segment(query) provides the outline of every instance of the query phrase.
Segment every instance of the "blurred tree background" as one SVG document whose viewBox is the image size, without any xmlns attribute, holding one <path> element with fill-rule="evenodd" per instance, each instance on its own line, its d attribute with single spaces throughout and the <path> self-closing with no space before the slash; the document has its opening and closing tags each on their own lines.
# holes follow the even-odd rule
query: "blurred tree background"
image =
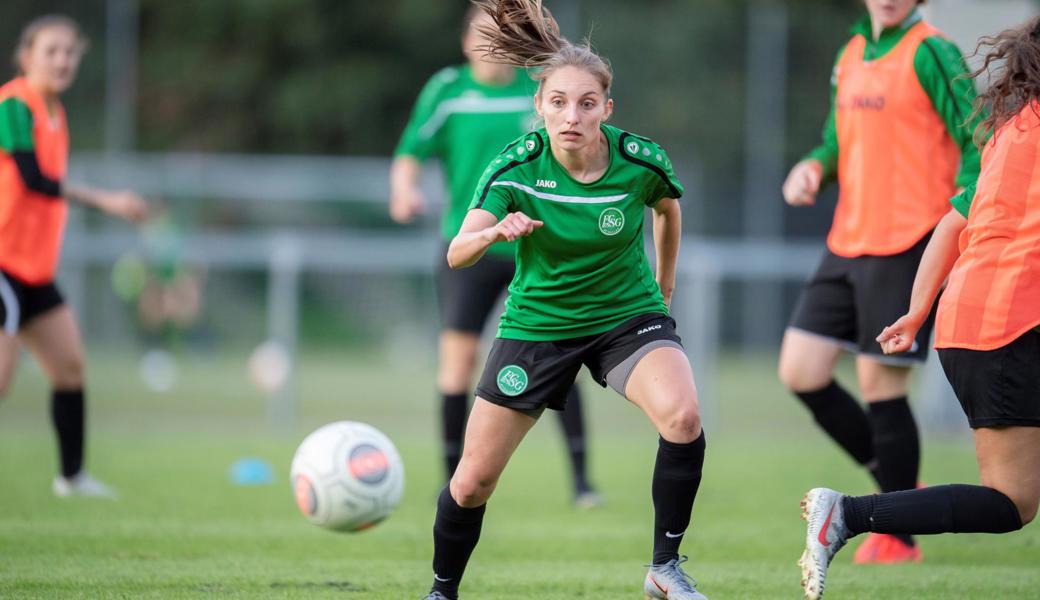
<svg viewBox="0 0 1040 600">
<path fill-rule="evenodd" d="M 391 0 L 368 2 L 333 0 L 142 0 L 138 1 L 137 150 L 385 156 L 392 151 L 418 90 L 437 69 L 463 60 L 458 44 L 465 1 Z M 746 54 L 750 0 L 580 0 L 549 1 L 546 5 L 571 18 L 563 29 L 574 38 L 590 33 L 594 45 L 615 66 L 616 125 L 652 137 L 668 148 L 683 175 L 697 165 L 701 196 L 689 200 L 703 204 L 697 212 L 706 222 L 689 224 L 692 231 L 720 235 L 740 233 L 745 151 Z M 817 142 L 827 106 L 830 72 L 835 53 L 863 8 L 860 1 L 788 0 L 787 88 L 771 92 L 786 104 L 786 161 L 790 164 Z M 12 50 L 19 30 L 32 16 L 62 11 L 78 19 L 92 42 L 79 81 L 67 97 L 75 149 L 103 149 L 106 0 L 43 0 L 9 3 L 0 36 Z M 796 229 L 821 236 L 830 215 L 821 213 Z M 780 202 L 779 194 L 763 201 Z"/>
</svg>

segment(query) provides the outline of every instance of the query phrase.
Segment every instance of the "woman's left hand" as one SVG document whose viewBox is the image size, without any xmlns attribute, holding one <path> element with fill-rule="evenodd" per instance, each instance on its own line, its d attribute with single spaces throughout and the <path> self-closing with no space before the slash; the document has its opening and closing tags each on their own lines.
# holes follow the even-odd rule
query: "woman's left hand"
<svg viewBox="0 0 1040 600">
<path fill-rule="evenodd" d="M 924 319 L 914 315 L 906 314 L 884 329 L 876 338 L 885 354 L 893 354 L 905 352 L 912 349 L 917 334 L 923 324 Z"/>
</svg>

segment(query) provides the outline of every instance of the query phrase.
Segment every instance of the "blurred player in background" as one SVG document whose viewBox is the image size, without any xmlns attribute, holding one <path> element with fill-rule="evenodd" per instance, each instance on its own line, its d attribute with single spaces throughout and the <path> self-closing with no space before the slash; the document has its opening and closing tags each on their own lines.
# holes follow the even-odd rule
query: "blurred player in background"
<svg viewBox="0 0 1040 600">
<path fill-rule="evenodd" d="M 111 496 L 113 491 L 83 470 L 85 419 L 83 346 L 76 321 L 54 282 L 66 218 L 66 198 L 138 224 L 147 217 L 147 204 L 134 193 L 96 189 L 65 181 L 69 147 L 66 117 L 59 96 L 72 84 L 87 44 L 77 24 L 66 16 L 50 15 L 33 20 L 23 31 L 14 56 L 19 75 L 0 88 L 0 326 L 0 397 L 8 390 L 22 343 L 33 354 L 52 386 L 52 418 L 58 437 L 61 471 L 52 484 L 55 495 Z"/>
<path fill-rule="evenodd" d="M 980 141 L 995 131 L 983 150 L 981 175 L 951 202 L 954 208 L 940 222 L 922 259 L 907 313 L 876 337 L 886 352 L 909 352 L 948 274 L 949 282 L 941 298 L 936 319 L 936 347 L 943 367 L 973 430 L 982 486 L 958 484 L 857 497 L 846 496 L 823 487 L 809 491 L 802 505 L 808 523 L 806 552 L 801 560 L 806 597 L 816 599 L 823 593 L 826 572 L 833 555 L 853 536 L 870 531 L 892 534 L 1003 533 L 1017 530 L 1035 518 L 1040 498 L 1040 217 L 1040 19 L 986 41 L 992 49 L 978 75 L 999 64 L 980 100 L 989 102 L 993 110 L 975 135 Z"/>
<path fill-rule="evenodd" d="M 924 0 L 865 0 L 868 15 L 854 26 L 852 38 L 839 53 L 832 80 L 832 108 L 823 131 L 823 143 L 793 168 L 782 188 L 785 199 L 792 206 L 812 205 L 823 181 L 836 176 L 841 190 L 825 252 L 816 273 L 804 289 L 783 339 L 779 362 L 779 378 L 808 407 L 818 424 L 854 459 L 869 470 L 883 492 L 915 488 L 918 483 L 920 452 L 918 430 L 907 399 L 910 366 L 925 361 L 933 321 L 924 321 L 912 349 L 899 357 L 884 355 L 874 336 L 905 311 L 919 262 L 933 230 L 945 213 L 949 198 L 978 174 L 980 156 L 972 140 L 973 124 L 967 122 L 975 94 L 959 49 L 922 18 L 917 7 Z M 853 557 L 856 563 L 889 563 L 921 560 L 921 553 L 911 536 L 870 536 Z M 859 390 L 869 409 L 865 410 L 832 376 L 843 348 L 855 353 Z"/>
<path fill-rule="evenodd" d="M 440 159 L 449 185 L 449 203 L 442 218 L 441 231 L 445 244 L 458 232 L 483 169 L 508 142 L 531 130 L 535 120 L 531 102 L 537 87 L 524 70 L 489 61 L 479 47 L 487 42 L 476 27 L 490 23 L 489 17 L 474 6 L 466 12 L 462 46 L 469 63 L 444 69 L 433 76 L 422 91 L 395 154 L 391 172 L 390 214 L 398 223 L 408 223 L 425 210 L 426 202 L 418 184 L 423 160 L 433 157 Z M 494 245 L 480 264 L 466 270 L 451 270 L 440 260 L 437 275 L 441 325 L 438 371 L 438 386 L 441 396 L 443 451 L 448 479 L 453 475 L 461 456 L 468 401 L 475 371 L 481 331 L 502 293 L 515 277 L 514 243 Z M 580 392 L 576 384 L 563 392 L 567 395 L 566 406 L 560 417 L 571 462 L 576 506 L 591 507 L 601 503 L 601 497 L 592 489 L 587 476 L 587 445 Z"/>
<path fill-rule="evenodd" d="M 681 565 L 687 559 L 678 555 L 701 479 L 705 447 L 693 374 L 667 310 L 675 284 L 675 269 L 681 235 L 680 197 L 683 192 L 665 152 L 651 141 L 605 124 L 612 111 L 610 66 L 586 45 L 574 45 L 561 37 L 555 21 L 539 0 L 491 0 L 480 3 L 494 20 L 480 30 L 488 36 L 491 57 L 513 65 L 540 67 L 535 105 L 546 126 L 515 140 L 490 162 L 480 180 L 461 227 L 448 248 L 448 264 L 457 269 L 477 264 L 496 243 L 517 241 L 517 271 L 466 429 L 465 453 L 452 479 L 439 497 L 434 532 L 434 584 L 426 600 L 455 599 L 467 562 L 479 539 L 486 504 L 512 454 L 546 408 L 560 409 L 579 369 L 585 365 L 599 384 L 612 387 L 644 412 L 660 434 L 651 490 L 655 516 L 652 563 L 644 581 L 644 594 L 651 599 L 703 600 Z M 644 211 L 652 207 L 657 263 L 656 278 L 644 250 Z"/>
</svg>

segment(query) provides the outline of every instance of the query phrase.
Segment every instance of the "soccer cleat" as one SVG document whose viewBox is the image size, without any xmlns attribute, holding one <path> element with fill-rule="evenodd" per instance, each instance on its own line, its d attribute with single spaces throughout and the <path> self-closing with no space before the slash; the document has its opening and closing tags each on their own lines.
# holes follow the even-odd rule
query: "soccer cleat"
<svg viewBox="0 0 1040 600">
<path fill-rule="evenodd" d="M 446 596 L 438 591 L 431 591 L 428 595 L 424 597 L 424 600 L 451 600 Z"/>
<path fill-rule="evenodd" d="M 696 581 L 688 574 L 684 572 L 680 565 L 688 560 L 688 557 L 684 556 L 679 559 L 674 559 L 662 565 L 651 565 L 644 582 L 644 592 L 647 600 L 707 600 L 707 597 L 696 590 Z"/>
<path fill-rule="evenodd" d="M 117 494 L 108 486 L 86 472 L 82 471 L 71 478 L 67 478 L 59 475 L 54 478 L 52 486 L 53 493 L 58 497 L 63 498 L 75 496 L 115 499 Z"/>
<path fill-rule="evenodd" d="M 825 488 L 814 488 L 807 493 L 801 502 L 802 518 L 807 521 L 806 547 L 798 562 L 802 572 L 802 585 L 806 600 L 817 600 L 823 596 L 828 567 L 835 554 L 846 544 L 849 537 L 844 520 L 842 501 L 844 497 L 841 493 Z"/>
<path fill-rule="evenodd" d="M 590 489 L 577 493 L 574 500 L 574 506 L 579 509 L 586 510 L 594 509 L 603 506 L 604 502 L 603 497 L 597 492 L 591 489 Z"/>
<path fill-rule="evenodd" d="M 923 557 L 919 546 L 907 544 L 894 535 L 872 533 L 856 551 L 853 560 L 854 564 L 890 564 L 914 562 L 920 562 Z"/>
</svg>

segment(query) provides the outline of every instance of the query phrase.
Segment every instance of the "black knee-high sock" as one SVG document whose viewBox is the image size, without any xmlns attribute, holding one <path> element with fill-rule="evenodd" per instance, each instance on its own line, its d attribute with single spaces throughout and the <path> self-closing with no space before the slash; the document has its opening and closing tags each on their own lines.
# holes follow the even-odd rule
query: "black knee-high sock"
<svg viewBox="0 0 1040 600">
<path fill-rule="evenodd" d="M 85 403 L 83 389 L 75 390 L 52 390 L 51 407 L 52 421 L 57 435 L 60 455 L 61 472 L 64 477 L 72 477 L 81 471 L 83 462 L 85 429 Z"/>
<path fill-rule="evenodd" d="M 992 488 L 972 485 L 954 484 L 864 496 L 843 498 L 843 506 L 846 525 L 853 534 L 868 532 L 909 535 L 914 534 L 965 533 L 1004 533 L 1021 529 L 1023 525 L 1016 505 L 1004 494 Z"/>
<path fill-rule="evenodd" d="M 473 508 L 463 508 L 454 501 L 447 486 L 442 491 L 438 499 L 438 508 L 434 528 L 434 555 L 433 559 L 434 581 L 432 589 L 440 592 L 450 599 L 457 599 L 458 587 L 471 554 L 479 539 L 486 504 Z"/>
<path fill-rule="evenodd" d="M 676 444 L 660 438 L 652 483 L 652 495 L 655 514 L 654 547 L 653 564 L 663 564 L 678 557 L 679 546 L 690 522 L 692 509 L 701 480 L 706 444 L 703 430 L 700 437 L 688 444 Z"/>
<path fill-rule="evenodd" d="M 574 384 L 568 394 L 564 411 L 559 412 L 560 420 L 569 454 L 573 477 L 575 492 L 579 494 L 590 490 L 587 475 L 586 444 L 582 400 L 578 385 Z"/>
<path fill-rule="evenodd" d="M 443 394 L 441 407 L 442 415 L 441 423 L 442 427 L 442 441 L 443 455 L 447 479 L 450 480 L 456 469 L 461 457 L 467 410 L 468 393 L 459 394 Z"/>
<path fill-rule="evenodd" d="M 869 470 L 876 480 L 878 478 L 872 429 L 866 413 L 856 400 L 833 379 L 829 384 L 818 390 L 806 392 L 795 392 L 796 396 L 806 405 L 821 428 L 855 460 Z"/>
<path fill-rule="evenodd" d="M 877 458 L 877 477 L 882 492 L 889 492 L 914 489 L 918 483 L 920 460 L 920 445 L 917 427 L 906 396 L 891 399 L 868 404 L 868 412 L 873 432 L 874 451 Z M 905 543 L 912 546 L 915 542 L 910 535 L 896 535 Z"/>
<path fill-rule="evenodd" d="M 920 458 L 920 447 L 918 430 L 906 396 L 870 403 L 868 412 L 873 433 L 873 444 L 879 467 L 878 472 L 881 491 L 886 492 L 914 489 L 918 481 Z"/>
</svg>

